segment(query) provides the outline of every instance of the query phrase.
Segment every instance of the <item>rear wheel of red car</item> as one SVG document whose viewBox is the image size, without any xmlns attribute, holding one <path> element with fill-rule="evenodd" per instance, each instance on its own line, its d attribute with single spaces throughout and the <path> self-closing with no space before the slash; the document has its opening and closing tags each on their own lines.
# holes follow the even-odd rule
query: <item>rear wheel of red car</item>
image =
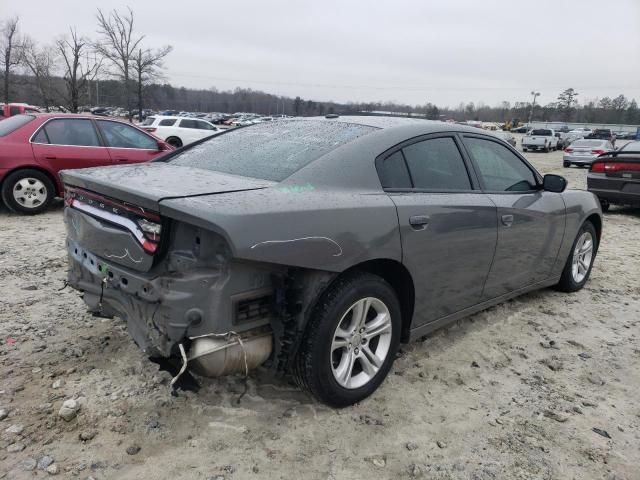
<svg viewBox="0 0 640 480">
<path fill-rule="evenodd" d="M 582 226 L 578 232 L 567 260 L 559 282 L 556 287 L 558 290 L 566 292 L 574 292 L 583 288 L 589 278 L 598 247 L 598 240 L 596 231 L 594 226 L 590 221 L 586 221 Z"/>
<path fill-rule="evenodd" d="M 25 169 L 16 171 L 7 176 L 2 185 L 2 199 L 9 209 L 15 212 L 27 214 L 35 214 L 44 211 L 50 204 L 55 194 L 55 187 L 53 183 L 47 175 L 37 170 L 29 169 Z"/>
<path fill-rule="evenodd" d="M 294 365 L 294 375 L 299 384 L 319 400 L 333 407 L 345 407 L 361 401 L 373 393 L 387 376 L 395 357 L 400 341 L 401 317 L 399 301 L 393 288 L 380 277 L 366 273 L 357 273 L 338 279 L 323 295 L 313 313 Z"/>
</svg>

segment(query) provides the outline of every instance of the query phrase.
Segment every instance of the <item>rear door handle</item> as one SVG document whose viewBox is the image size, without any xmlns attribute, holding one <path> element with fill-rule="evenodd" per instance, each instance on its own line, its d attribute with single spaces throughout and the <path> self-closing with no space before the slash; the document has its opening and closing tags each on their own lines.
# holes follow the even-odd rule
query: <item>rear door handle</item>
<svg viewBox="0 0 640 480">
<path fill-rule="evenodd" d="M 127 158 L 117 158 L 117 161 L 120 162 L 126 162 L 130 160 Z"/>
<path fill-rule="evenodd" d="M 501 216 L 501 220 L 503 225 L 509 227 L 512 225 L 514 220 L 514 216 L 509 214 L 505 215 L 503 215 Z"/>
<path fill-rule="evenodd" d="M 45 155 L 45 159 L 48 159 L 53 160 L 58 158 L 54 155 Z"/>
<path fill-rule="evenodd" d="M 410 225 L 416 229 L 424 229 L 427 224 L 428 226 L 429 220 L 429 216 L 427 215 L 417 215 L 409 217 L 409 221 Z"/>
</svg>

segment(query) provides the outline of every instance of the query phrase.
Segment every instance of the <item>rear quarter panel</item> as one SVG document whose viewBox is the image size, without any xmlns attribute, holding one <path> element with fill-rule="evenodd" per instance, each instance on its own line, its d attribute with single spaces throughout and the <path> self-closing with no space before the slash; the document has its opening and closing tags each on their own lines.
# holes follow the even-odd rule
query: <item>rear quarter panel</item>
<svg viewBox="0 0 640 480">
<path fill-rule="evenodd" d="M 161 215 L 187 222 L 223 235 L 229 243 L 234 257 L 241 259 L 336 272 L 341 272 L 352 266 L 367 260 L 381 258 L 401 261 L 401 247 L 395 206 L 387 194 L 358 191 L 316 190 L 312 185 L 276 187 L 261 190 L 163 200 L 160 204 Z"/>
</svg>

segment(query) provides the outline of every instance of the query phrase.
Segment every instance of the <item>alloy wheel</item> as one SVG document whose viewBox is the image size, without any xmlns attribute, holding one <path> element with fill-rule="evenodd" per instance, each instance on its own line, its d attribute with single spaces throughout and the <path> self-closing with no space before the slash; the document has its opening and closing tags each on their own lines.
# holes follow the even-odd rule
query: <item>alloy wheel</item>
<svg viewBox="0 0 640 480">
<path fill-rule="evenodd" d="M 384 302 L 374 297 L 366 297 L 357 301 L 345 312 L 336 328 L 331 346 L 331 364 L 334 377 L 341 386 L 348 389 L 354 389 L 364 386 L 375 377 L 389 354 L 392 335 L 392 325 L 390 312 Z"/>
<path fill-rule="evenodd" d="M 581 283 L 585 278 L 589 270 L 593 257 L 593 238 L 590 232 L 587 231 L 582 233 L 578 240 L 574 249 L 572 263 L 572 272 L 573 280 L 577 283 Z"/>
</svg>

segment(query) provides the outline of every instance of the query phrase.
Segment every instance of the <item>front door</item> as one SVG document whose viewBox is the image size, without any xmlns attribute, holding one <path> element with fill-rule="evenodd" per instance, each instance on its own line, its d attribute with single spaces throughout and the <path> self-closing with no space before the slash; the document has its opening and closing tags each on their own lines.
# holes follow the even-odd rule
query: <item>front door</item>
<svg viewBox="0 0 640 480">
<path fill-rule="evenodd" d="M 469 307 L 480 301 L 483 286 L 490 268 L 496 245 L 496 207 L 477 187 L 460 152 L 460 144 L 454 135 L 441 134 L 425 137 L 401 146 L 393 153 L 377 163 L 383 186 L 397 207 L 402 244 L 403 262 L 414 279 L 415 295 L 414 328 Z"/>
<path fill-rule="evenodd" d="M 464 143 L 476 170 L 484 190 L 497 208 L 498 239 L 495 257 L 483 294 L 484 299 L 494 298 L 526 286 L 545 280 L 550 276 L 563 238 L 565 225 L 565 205 L 561 194 L 542 190 L 539 176 L 525 160 L 499 141 L 478 136 L 465 135 Z"/>
<path fill-rule="evenodd" d="M 96 122 L 114 163 L 121 163 L 121 164 L 145 162 L 151 160 L 164 152 L 160 150 L 158 142 L 156 138 L 130 125 L 120 122 L 105 120 L 97 120 Z"/>
</svg>

